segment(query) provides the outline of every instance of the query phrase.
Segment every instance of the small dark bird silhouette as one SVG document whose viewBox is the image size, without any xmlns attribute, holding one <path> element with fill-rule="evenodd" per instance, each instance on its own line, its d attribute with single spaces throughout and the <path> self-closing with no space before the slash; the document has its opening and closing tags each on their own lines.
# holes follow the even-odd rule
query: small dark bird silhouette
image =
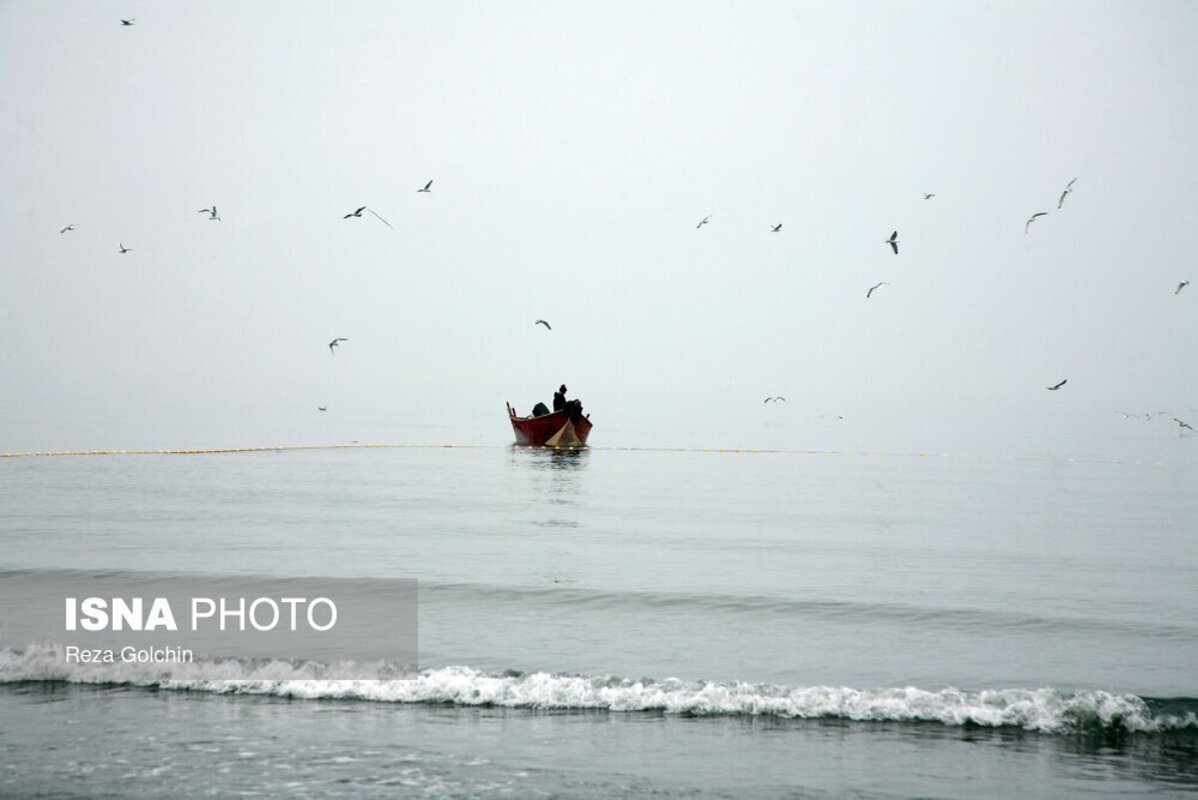
<svg viewBox="0 0 1198 800">
<path fill-rule="evenodd" d="M 70 231 L 74 231 L 76 228 L 76 224 L 68 224 L 60 230 L 60 234 Z"/>
<path fill-rule="evenodd" d="M 327 410 L 327 406 L 319 406 L 318 405 L 317 410 L 321 412 L 326 412 Z"/>
<path fill-rule="evenodd" d="M 218 215 L 217 211 L 217 207 L 215 205 L 211 208 L 208 208 L 199 210 L 195 213 L 209 213 L 209 221 L 221 221 Z"/>
<path fill-rule="evenodd" d="M 417 190 L 418 193 L 422 192 L 427 193 L 431 193 L 431 186 L 434 180 L 429 180 L 423 188 Z"/>
<path fill-rule="evenodd" d="M 1195 429 L 1192 426 L 1185 422 L 1180 419 L 1173 417 L 1172 419 L 1182 428 L 1193 430 Z"/>
<path fill-rule="evenodd" d="M 1067 381 L 1067 379 L 1064 379 L 1057 384 L 1053 386 L 1045 387 L 1051 391 L 1055 391 L 1062 387 Z"/>
<path fill-rule="evenodd" d="M 899 253 L 897 245 L 899 244 L 897 237 L 897 231 L 894 231 L 891 235 L 885 242 L 889 244 L 893 251 L 896 256 Z"/>
<path fill-rule="evenodd" d="M 338 337 L 331 341 L 328 346 L 330 350 L 331 354 L 335 355 L 335 351 L 334 348 L 338 347 L 340 342 L 348 341 L 348 339 L 343 337 Z"/>
<path fill-rule="evenodd" d="M 1037 212 L 1030 217 L 1025 224 L 1025 236 L 1027 233 L 1030 225 L 1033 221 L 1039 217 L 1047 215 L 1048 212 Z"/>
<path fill-rule="evenodd" d="M 119 243 L 119 253 L 123 254 L 131 251 L 131 249 L 124 246 L 123 243 Z"/>
<path fill-rule="evenodd" d="M 776 401 L 785 402 L 787 398 L 780 396 L 776 396 L 774 397 L 768 397 L 762 402 L 767 403 L 772 401 Z"/>
<path fill-rule="evenodd" d="M 782 223 L 779 223 L 771 227 L 771 231 L 774 232 L 780 232 L 780 231 L 782 227 Z"/>
<path fill-rule="evenodd" d="M 120 21 L 122 26 L 133 26 L 135 22 L 135 18 L 131 18 L 129 19 L 121 19 Z"/>
<path fill-rule="evenodd" d="M 928 200 L 936 196 L 934 193 L 925 193 L 924 196 L 924 200 Z"/>
<path fill-rule="evenodd" d="M 887 282 L 880 282 L 869 288 L 867 292 L 867 299 L 869 299 L 873 292 L 877 289 L 884 285 L 891 285 Z"/>
<path fill-rule="evenodd" d="M 344 215 L 343 219 L 348 219 L 352 217 L 361 218 L 363 211 L 368 211 L 378 219 L 390 228 L 394 227 L 383 218 L 371 209 L 366 206 L 363 206 L 358 208 L 354 211 Z"/>
<path fill-rule="evenodd" d="M 550 324 L 546 321 L 542 319 L 539 319 L 534 322 L 534 325 L 542 325 L 548 329 L 548 330 L 552 330 Z"/>
<path fill-rule="evenodd" d="M 697 229 L 702 227 L 703 225 L 708 223 L 710 219 L 710 215 L 703 217 L 697 225 Z"/>
<path fill-rule="evenodd" d="M 1175 291 L 1175 295 L 1179 294 L 1181 290 L 1190 284 L 1190 280 L 1182 280 L 1178 285 Z"/>
<path fill-rule="evenodd" d="M 1063 206 L 1063 203 L 1068 194 L 1072 193 L 1072 186 L 1077 179 L 1076 177 L 1069 182 L 1060 196 L 1058 204 L 1058 210 Z"/>
</svg>

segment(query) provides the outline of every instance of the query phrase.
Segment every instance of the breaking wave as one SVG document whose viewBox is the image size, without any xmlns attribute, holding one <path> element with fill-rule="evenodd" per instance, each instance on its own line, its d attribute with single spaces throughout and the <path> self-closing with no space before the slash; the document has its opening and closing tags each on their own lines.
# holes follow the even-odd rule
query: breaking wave
<svg viewBox="0 0 1198 800">
<path fill-rule="evenodd" d="M 222 694 L 253 694 L 299 699 L 353 700 L 390 703 L 504 707 L 516 709 L 663 713 L 688 716 L 769 716 L 786 719 L 832 719 L 858 721 L 938 723 L 949 726 L 1007 728 L 1053 734 L 1086 733 L 1164 733 L 1174 731 L 1198 731 L 1198 699 L 1155 700 L 1103 691 L 1066 692 L 1050 688 L 962 690 L 947 688 L 934 691 L 911 687 L 870 689 L 824 686 L 797 687 L 730 682 L 635 679 L 543 673 L 487 672 L 464 666 L 424 669 L 404 677 L 369 680 L 331 680 L 316 678 L 326 667 L 317 663 L 250 662 L 233 659 L 179 664 L 65 664 L 61 644 L 35 644 L 20 650 L 0 649 L 0 683 L 45 682 L 116 685 Z M 395 675 L 395 668 L 380 665 L 381 674 Z"/>
</svg>

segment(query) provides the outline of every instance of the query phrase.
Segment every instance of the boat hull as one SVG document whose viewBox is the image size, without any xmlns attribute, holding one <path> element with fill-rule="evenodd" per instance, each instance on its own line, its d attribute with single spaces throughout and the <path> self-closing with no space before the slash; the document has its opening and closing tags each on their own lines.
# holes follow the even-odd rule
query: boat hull
<svg viewBox="0 0 1198 800">
<path fill-rule="evenodd" d="M 560 411 L 540 416 L 519 417 L 508 405 L 509 417 L 517 444 L 531 446 L 570 447 L 585 447 L 588 436 L 593 426 L 588 416 L 581 416 L 572 422 L 567 411 Z"/>
</svg>

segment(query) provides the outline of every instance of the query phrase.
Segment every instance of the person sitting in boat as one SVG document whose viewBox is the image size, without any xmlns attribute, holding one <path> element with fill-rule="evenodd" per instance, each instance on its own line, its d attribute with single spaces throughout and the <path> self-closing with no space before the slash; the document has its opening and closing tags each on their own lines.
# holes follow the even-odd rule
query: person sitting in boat
<svg viewBox="0 0 1198 800">
<path fill-rule="evenodd" d="M 532 411 L 532 416 L 537 417 L 546 415 L 550 413 L 548 408 L 543 402 L 538 402 L 534 407 Z"/>
<path fill-rule="evenodd" d="M 582 416 L 582 405 L 580 400 L 566 400 L 566 396 L 567 389 L 564 383 L 554 395 L 554 411 L 566 410 L 571 420 L 576 421 Z"/>
</svg>

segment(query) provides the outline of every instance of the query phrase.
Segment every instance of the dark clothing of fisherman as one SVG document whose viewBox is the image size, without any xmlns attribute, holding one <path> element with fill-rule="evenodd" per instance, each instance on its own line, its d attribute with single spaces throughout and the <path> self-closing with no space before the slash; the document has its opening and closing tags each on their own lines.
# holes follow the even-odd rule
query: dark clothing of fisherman
<svg viewBox="0 0 1198 800">
<path fill-rule="evenodd" d="M 572 421 L 577 422 L 581 419 L 583 409 L 581 401 L 577 400 L 566 400 L 567 387 L 563 384 L 554 395 L 554 411 L 566 411 Z"/>
</svg>

